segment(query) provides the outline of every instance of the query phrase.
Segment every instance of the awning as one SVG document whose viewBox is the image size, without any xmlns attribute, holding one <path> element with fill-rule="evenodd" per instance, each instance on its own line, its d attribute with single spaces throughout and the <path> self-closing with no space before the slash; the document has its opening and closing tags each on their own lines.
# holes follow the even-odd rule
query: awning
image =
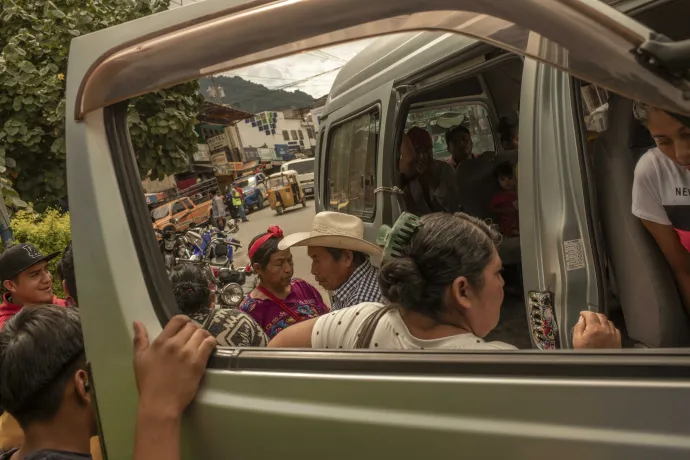
<svg viewBox="0 0 690 460">
<path fill-rule="evenodd" d="M 250 113 L 235 109 L 231 107 L 206 101 L 205 100 L 197 117 L 198 121 L 211 124 L 228 125 L 238 121 L 253 117 L 254 115 Z"/>
</svg>

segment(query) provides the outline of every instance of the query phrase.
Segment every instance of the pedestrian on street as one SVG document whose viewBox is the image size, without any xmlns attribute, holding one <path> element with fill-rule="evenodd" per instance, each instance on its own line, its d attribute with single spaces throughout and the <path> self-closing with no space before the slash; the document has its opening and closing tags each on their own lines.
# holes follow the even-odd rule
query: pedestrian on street
<svg viewBox="0 0 690 460">
<path fill-rule="evenodd" d="M 311 232 L 296 233 L 288 236 L 277 245 L 281 251 L 296 246 L 306 246 L 308 254 L 312 260 L 311 272 L 320 286 L 332 293 L 332 310 L 339 310 L 365 302 L 378 302 L 382 300 L 378 278 L 379 270 L 370 262 L 370 257 L 379 263 L 382 253 L 380 248 L 364 239 L 364 225 L 362 219 L 343 213 L 325 211 L 317 214 L 314 218 Z"/>
<path fill-rule="evenodd" d="M 221 195 L 220 197 L 215 190 L 211 192 L 212 200 L 212 214 L 216 225 L 219 230 L 223 232 L 225 225 L 226 210 Z"/>
<path fill-rule="evenodd" d="M 232 190 L 232 204 L 238 211 L 239 216 L 242 222 L 248 222 L 245 211 L 244 204 L 243 194 L 242 190 L 235 186 Z"/>
</svg>

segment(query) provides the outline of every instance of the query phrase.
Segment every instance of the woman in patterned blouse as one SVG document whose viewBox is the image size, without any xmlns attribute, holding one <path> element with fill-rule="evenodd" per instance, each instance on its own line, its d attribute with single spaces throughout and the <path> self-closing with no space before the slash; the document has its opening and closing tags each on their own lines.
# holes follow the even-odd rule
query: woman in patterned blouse
<svg viewBox="0 0 690 460">
<path fill-rule="evenodd" d="M 267 338 L 258 324 L 248 315 L 236 309 L 213 309 L 211 294 L 209 286 L 209 278 L 200 265 L 193 264 L 182 264 L 174 267 L 170 275 L 173 290 L 178 306 L 182 312 L 190 317 L 193 321 L 213 335 L 220 346 L 235 347 L 267 347 Z"/>
<path fill-rule="evenodd" d="M 282 251 L 278 249 L 278 243 L 283 237 L 283 232 L 278 226 L 271 226 L 267 232 L 256 237 L 251 242 L 248 253 L 251 266 L 258 275 L 260 280 L 259 286 L 252 291 L 240 305 L 240 309 L 247 313 L 259 324 L 270 339 L 287 327 L 305 320 L 317 317 L 329 311 L 317 289 L 305 281 L 293 277 L 294 272 L 293 259 L 289 249 Z"/>
</svg>

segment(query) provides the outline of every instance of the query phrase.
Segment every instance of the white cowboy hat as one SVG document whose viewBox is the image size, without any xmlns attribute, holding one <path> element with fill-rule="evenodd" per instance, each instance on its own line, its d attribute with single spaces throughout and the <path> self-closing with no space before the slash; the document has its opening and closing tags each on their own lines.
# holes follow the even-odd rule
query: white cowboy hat
<svg viewBox="0 0 690 460">
<path fill-rule="evenodd" d="M 294 246 L 314 246 L 335 248 L 361 252 L 380 259 L 383 251 L 376 245 L 364 239 L 364 224 L 358 217 L 336 212 L 324 211 L 315 215 L 310 232 L 302 232 L 289 235 L 279 242 L 278 249 L 284 250 Z"/>
</svg>

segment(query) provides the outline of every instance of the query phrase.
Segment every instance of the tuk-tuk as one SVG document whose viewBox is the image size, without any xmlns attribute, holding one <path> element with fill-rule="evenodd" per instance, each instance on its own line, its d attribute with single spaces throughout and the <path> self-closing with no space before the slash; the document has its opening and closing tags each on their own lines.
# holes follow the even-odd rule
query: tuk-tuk
<svg viewBox="0 0 690 460">
<path fill-rule="evenodd" d="M 296 171 L 292 170 L 288 170 L 273 174 L 269 176 L 268 193 L 268 198 L 271 209 L 275 210 L 278 215 L 282 215 L 285 209 L 300 204 L 306 208 L 306 199 L 298 180 L 298 175 Z"/>
</svg>

